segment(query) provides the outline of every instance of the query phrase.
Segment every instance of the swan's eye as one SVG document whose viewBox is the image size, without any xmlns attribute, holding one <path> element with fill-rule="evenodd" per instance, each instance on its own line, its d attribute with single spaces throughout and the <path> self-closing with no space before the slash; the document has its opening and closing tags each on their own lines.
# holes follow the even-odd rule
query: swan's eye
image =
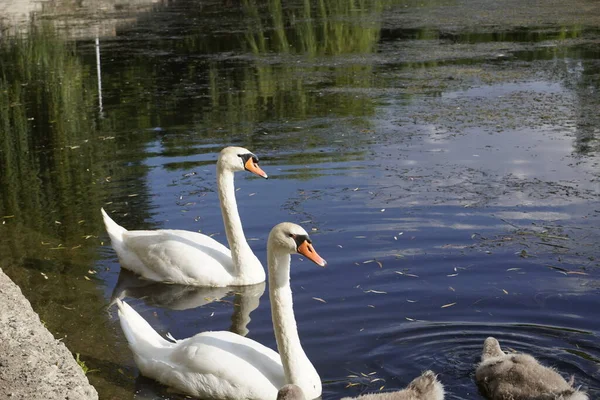
<svg viewBox="0 0 600 400">
<path fill-rule="evenodd" d="M 258 164 L 259 160 L 258 157 L 251 153 L 246 153 L 244 154 L 238 154 L 237 156 L 242 159 L 243 163 L 245 164 L 250 160 L 252 160 L 253 164 Z"/>
<path fill-rule="evenodd" d="M 294 234 L 290 233 L 287 235 L 291 238 L 295 238 L 297 236 Z"/>
</svg>

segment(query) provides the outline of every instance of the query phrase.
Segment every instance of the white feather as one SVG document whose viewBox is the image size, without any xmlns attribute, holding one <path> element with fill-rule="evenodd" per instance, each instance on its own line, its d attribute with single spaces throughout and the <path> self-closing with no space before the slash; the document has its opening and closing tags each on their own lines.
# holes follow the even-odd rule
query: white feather
<svg viewBox="0 0 600 400">
<path fill-rule="evenodd" d="M 251 339 L 226 331 L 206 332 L 172 343 L 159 336 L 141 316 L 121 300 L 117 300 L 121 325 L 132 350 L 136 363 L 142 374 L 187 394 L 205 399 L 241 399 L 254 400 L 275 399 L 279 388 L 287 383 L 297 384 L 311 398 L 320 397 L 322 388 L 320 377 L 306 356 L 301 346 L 294 318 L 289 280 L 290 254 L 296 251 L 297 246 L 291 235 L 307 235 L 305 231 L 297 225 L 285 223 L 276 226 L 269 237 L 268 252 L 270 284 L 269 289 L 273 312 L 273 325 L 280 354 Z"/>
<path fill-rule="evenodd" d="M 105 211 L 101 210 L 106 229 L 111 239 L 111 243 L 120 260 L 122 267 L 130 270 L 149 280 L 187 285 L 218 287 L 250 285 L 265 282 L 265 270 L 250 248 L 244 235 L 235 199 L 234 172 L 245 169 L 239 154 L 249 154 L 249 150 L 237 147 L 227 147 L 221 151 L 217 165 L 217 176 L 222 213 L 228 240 L 233 252 L 212 238 L 200 233 L 182 230 L 137 230 L 129 231 L 115 223 Z"/>
</svg>

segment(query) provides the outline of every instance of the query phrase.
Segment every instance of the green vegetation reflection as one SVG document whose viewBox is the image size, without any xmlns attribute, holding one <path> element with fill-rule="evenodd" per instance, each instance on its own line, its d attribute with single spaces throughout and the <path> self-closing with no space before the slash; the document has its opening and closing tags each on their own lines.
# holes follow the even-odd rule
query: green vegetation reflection
<svg viewBox="0 0 600 400">
<path fill-rule="evenodd" d="M 248 26 L 245 40 L 254 54 L 264 54 L 269 52 L 302 54 L 313 57 L 327 55 L 356 54 L 370 54 L 375 51 L 381 28 L 381 14 L 385 6 L 389 5 L 392 1 L 372 0 L 357 0 L 353 1 L 341 0 L 305 0 L 296 7 L 283 8 L 280 0 L 269 0 L 266 12 L 260 13 L 263 8 L 257 0 L 242 0 Z"/>
<path fill-rule="evenodd" d="M 104 374 L 90 374 L 92 383 L 101 385 L 112 374 L 109 394 L 115 398 L 126 398 L 131 389 L 115 386 L 114 382 L 130 385 L 109 360 L 123 359 L 125 344 L 116 345 L 114 329 L 102 311 L 105 301 L 95 268 L 100 237 L 104 231 L 98 210 L 114 195 L 107 193 L 107 180 L 125 180 L 143 194 L 144 188 L 137 169 L 120 167 L 114 156 L 124 140 L 103 132 L 111 132 L 115 120 L 98 118 L 96 74 L 77 57 L 74 46 L 58 34 L 50 23 L 30 26 L 26 36 L 22 34 L 3 35 L 0 42 L 0 219 L 3 239 L 0 243 L 2 258 L 0 266 L 21 288 L 51 332 L 57 337 L 63 338 L 70 350 L 81 354 L 88 368 L 102 370 Z M 140 206 L 140 218 L 144 215 Z"/>
<path fill-rule="evenodd" d="M 226 131 L 241 130 L 248 134 L 252 133 L 258 123 L 268 120 L 288 120 L 299 121 L 311 118 L 349 118 L 360 121 L 357 125 L 368 126 L 367 120 L 362 118 L 373 115 L 376 103 L 367 90 L 377 85 L 370 56 L 376 52 L 381 28 L 381 14 L 387 1 L 341 1 L 305 0 L 294 7 L 283 7 L 280 0 L 269 0 L 266 5 L 255 0 L 243 0 L 243 9 L 246 15 L 245 46 L 255 57 L 241 71 L 224 68 L 222 63 L 212 62 L 209 72 L 209 96 L 211 113 L 204 116 L 202 123 L 209 130 L 221 129 Z M 312 137 L 315 146 L 326 143 L 328 138 L 323 136 Z"/>
</svg>

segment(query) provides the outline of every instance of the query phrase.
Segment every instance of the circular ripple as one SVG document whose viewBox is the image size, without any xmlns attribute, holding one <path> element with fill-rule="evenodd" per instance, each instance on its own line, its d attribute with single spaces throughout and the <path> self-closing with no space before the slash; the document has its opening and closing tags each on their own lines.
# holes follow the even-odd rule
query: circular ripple
<svg viewBox="0 0 600 400">
<path fill-rule="evenodd" d="M 401 388 L 424 370 L 430 369 L 439 374 L 440 379 L 446 387 L 449 399 L 465 399 L 478 398 L 477 390 L 474 380 L 474 371 L 480 358 L 483 342 L 487 336 L 497 337 L 504 351 L 516 351 L 531 354 L 545 365 L 554 367 L 567 379 L 574 374 L 576 385 L 580 385 L 595 399 L 600 393 L 600 374 L 598 370 L 600 359 L 600 347 L 596 336 L 589 332 L 552 326 L 517 324 L 495 324 L 483 325 L 468 323 L 418 323 L 402 324 L 368 333 L 362 342 L 377 343 L 359 356 L 348 368 L 367 375 L 375 371 L 377 372 L 369 377 L 377 377 L 384 380 L 387 388 Z M 369 385 L 369 379 L 363 379 L 363 385 L 357 387 L 354 394 L 366 391 L 377 390 L 381 385 L 381 380 Z M 339 391 L 348 396 L 350 389 L 339 386 L 327 388 L 332 392 Z"/>
</svg>

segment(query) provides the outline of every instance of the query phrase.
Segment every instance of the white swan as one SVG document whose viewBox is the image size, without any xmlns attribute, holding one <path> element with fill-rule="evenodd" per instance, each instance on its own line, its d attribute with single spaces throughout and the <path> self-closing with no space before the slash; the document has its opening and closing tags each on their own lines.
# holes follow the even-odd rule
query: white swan
<svg viewBox="0 0 600 400">
<path fill-rule="evenodd" d="M 117 299 L 121 326 L 134 355 L 137 366 L 142 374 L 184 393 L 206 399 L 239 399 L 256 400 L 275 399 L 280 387 L 288 383 L 299 385 L 308 398 L 313 399 L 321 395 L 322 388 L 320 378 L 301 346 L 294 316 L 290 283 L 290 254 L 300 253 L 322 267 L 327 263 L 316 253 L 305 230 L 293 223 L 281 223 L 273 228 L 269 236 L 267 249 L 269 276 L 269 290 L 273 324 L 279 354 L 255 341 L 227 331 L 204 332 L 187 339 L 170 342 L 158 335 L 147 322 L 128 305 Z"/>
<path fill-rule="evenodd" d="M 502 351 L 498 341 L 492 337 L 488 337 L 484 343 L 481 361 L 476 370 L 476 381 L 483 395 L 492 400 L 588 400 L 588 396 L 573 387 L 573 378 L 569 383 L 553 369 L 543 366 L 532 356 L 525 354 L 506 354 Z"/>
<path fill-rule="evenodd" d="M 212 287 L 251 285 L 265 281 L 265 270 L 249 246 L 244 235 L 235 197 L 234 172 L 247 170 L 267 179 L 267 175 L 258 165 L 258 158 L 248 150 L 240 147 L 228 147 L 221 150 L 217 163 L 217 179 L 218 191 L 226 234 L 231 250 L 210 237 L 196 232 L 176 230 L 129 231 L 115 223 L 102 208 L 102 213 L 106 229 L 111 239 L 111 243 L 119 258 L 121 265 L 145 278 L 153 281 Z"/>
<path fill-rule="evenodd" d="M 366 394 L 355 397 L 345 397 L 340 400 L 443 400 L 445 392 L 442 384 L 437 380 L 437 376 L 429 370 L 424 372 L 418 377 L 411 381 L 406 388 L 398 391 Z M 277 400 L 305 400 L 304 394 L 301 388 L 293 384 L 287 384 L 280 389 L 277 396 Z"/>
</svg>

